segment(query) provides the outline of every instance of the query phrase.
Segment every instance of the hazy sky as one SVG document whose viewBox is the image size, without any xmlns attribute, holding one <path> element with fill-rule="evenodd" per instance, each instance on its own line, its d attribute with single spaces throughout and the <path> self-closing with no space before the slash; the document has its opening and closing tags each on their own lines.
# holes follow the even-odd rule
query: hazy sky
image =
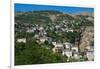
<svg viewBox="0 0 100 69">
<path fill-rule="evenodd" d="M 80 7 L 76 7 L 62 6 L 56 6 L 42 5 L 28 4 L 17 4 L 16 2 L 15 7 L 15 12 L 20 12 L 18 11 L 23 12 L 33 11 L 44 10 L 54 10 L 63 12 L 68 13 L 74 13 L 87 12 L 94 12 L 94 8 L 90 8 Z"/>
</svg>

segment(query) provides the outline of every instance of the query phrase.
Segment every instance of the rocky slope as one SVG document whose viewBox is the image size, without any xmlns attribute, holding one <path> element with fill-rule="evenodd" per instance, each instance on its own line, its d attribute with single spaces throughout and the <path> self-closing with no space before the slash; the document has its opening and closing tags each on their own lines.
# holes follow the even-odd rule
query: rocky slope
<svg viewBox="0 0 100 69">
<path fill-rule="evenodd" d="M 82 31 L 80 43 L 79 48 L 80 46 L 80 51 L 83 52 L 87 46 L 88 47 L 93 46 L 94 42 L 94 29 L 91 25 L 91 27 L 86 27 L 84 31 L 83 33 Z"/>
</svg>

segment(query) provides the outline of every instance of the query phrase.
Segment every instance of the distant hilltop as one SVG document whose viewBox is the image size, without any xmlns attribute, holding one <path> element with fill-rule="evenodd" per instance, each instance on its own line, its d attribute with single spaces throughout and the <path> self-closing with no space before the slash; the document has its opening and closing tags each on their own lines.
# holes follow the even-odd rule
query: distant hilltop
<svg viewBox="0 0 100 69">
<path fill-rule="evenodd" d="M 74 13 L 74 15 L 78 15 L 89 16 L 94 16 L 94 13 L 92 12 L 83 12 L 79 13 Z"/>
<path fill-rule="evenodd" d="M 91 13 L 87 12 L 77 13 L 73 14 L 65 13 L 59 11 L 49 10 L 42 10 L 40 11 L 36 11 L 22 12 L 15 12 L 15 17 L 17 22 L 20 21 L 18 22 L 25 23 L 37 23 L 37 24 L 41 22 L 42 23 L 53 23 L 60 20 L 60 21 L 65 20 L 70 20 L 77 19 L 77 17 L 76 17 L 77 15 L 80 19 L 80 15 L 84 17 L 84 16 L 89 17 L 86 19 L 93 21 L 94 15 L 94 13 L 90 12 Z"/>
</svg>

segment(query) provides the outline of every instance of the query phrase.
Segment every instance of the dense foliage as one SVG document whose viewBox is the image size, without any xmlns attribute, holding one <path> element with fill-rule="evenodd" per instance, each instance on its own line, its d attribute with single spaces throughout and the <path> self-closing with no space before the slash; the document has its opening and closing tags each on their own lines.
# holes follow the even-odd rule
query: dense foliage
<svg viewBox="0 0 100 69">
<path fill-rule="evenodd" d="M 62 54 L 54 53 L 49 49 L 44 48 L 44 47 L 48 47 L 50 46 L 43 44 L 45 45 L 40 45 L 38 44 L 34 41 L 31 42 L 26 44 L 24 43 L 16 43 L 15 48 L 15 63 L 16 61 L 15 65 L 19 65 L 34 64 L 38 64 L 49 63 L 53 63 L 66 62 L 67 58 L 61 55 Z"/>
</svg>

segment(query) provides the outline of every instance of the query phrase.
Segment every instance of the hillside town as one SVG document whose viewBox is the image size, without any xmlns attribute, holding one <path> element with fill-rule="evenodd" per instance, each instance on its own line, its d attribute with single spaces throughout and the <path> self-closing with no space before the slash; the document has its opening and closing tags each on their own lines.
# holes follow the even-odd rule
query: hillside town
<svg viewBox="0 0 100 69">
<path fill-rule="evenodd" d="M 24 4 L 15 4 L 15 8 L 14 23 L 14 47 L 15 51 L 14 54 L 15 54 L 14 58 L 15 65 L 23 65 L 36 64 L 40 64 L 57 63 L 64 63 L 75 62 L 94 61 L 94 9 L 92 8 L 71 7 L 59 6 L 46 6 Z M 23 6 L 27 6 L 28 7 L 23 7 Z"/>
<path fill-rule="evenodd" d="M 84 27 L 82 27 L 79 29 L 74 29 L 75 26 L 73 25 L 77 25 L 77 27 L 80 23 L 81 22 L 76 22 L 75 24 L 75 20 L 65 20 L 62 16 L 62 20 L 60 21 L 58 22 L 60 23 L 55 24 L 57 23 L 50 23 L 46 25 L 44 24 L 45 25 L 37 24 L 31 24 L 33 23 L 29 24 L 30 23 L 23 24 L 20 28 L 19 26 L 20 30 L 17 29 L 19 28 L 15 28 L 15 31 L 18 32 L 23 32 L 24 30 L 24 37 L 21 37 L 16 39 L 16 43 L 21 43 L 21 42 L 26 44 L 28 41 L 28 39 L 35 40 L 38 44 L 42 45 L 40 44 L 46 44 L 44 45 L 48 44 L 49 45 L 44 48 L 49 49 L 51 49 L 53 53 L 59 53 L 63 55 L 61 56 L 66 56 L 68 59 L 65 61 L 71 61 L 69 60 L 73 59 L 77 61 L 87 60 L 91 61 L 94 60 L 94 47 L 92 46 L 88 46 L 84 47 L 84 51 L 82 53 L 79 45 L 79 36 L 75 38 L 74 37 L 74 42 L 71 41 L 66 38 L 67 35 L 64 34 L 69 33 L 82 33 L 80 32 L 84 31 Z M 92 17 L 87 17 L 90 19 L 88 20 L 93 20 Z M 17 26 L 17 23 L 15 23 L 15 26 Z M 68 36 L 70 36 L 69 34 Z M 70 25 L 72 26 L 69 26 Z M 16 34 L 17 36 L 17 33 Z M 92 36 L 93 38 L 93 35 Z"/>
</svg>

